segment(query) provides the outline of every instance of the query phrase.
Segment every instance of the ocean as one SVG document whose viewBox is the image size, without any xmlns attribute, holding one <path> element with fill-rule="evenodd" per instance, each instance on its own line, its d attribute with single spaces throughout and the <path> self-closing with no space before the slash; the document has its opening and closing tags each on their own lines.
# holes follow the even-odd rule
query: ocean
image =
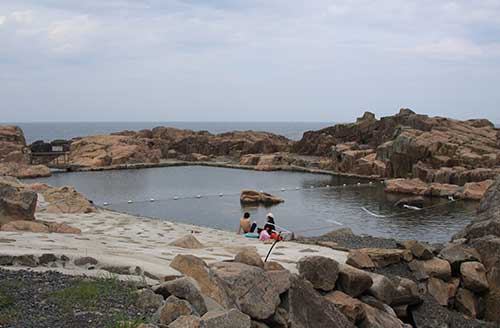
<svg viewBox="0 0 500 328">
<path fill-rule="evenodd" d="M 204 130 L 214 133 L 221 133 L 236 130 L 249 130 L 270 132 L 281 135 L 293 140 L 299 140 L 305 131 L 320 129 L 336 124 L 332 122 L 163 122 L 159 121 L 157 122 L 44 122 L 28 123 L 24 122 L 14 123 L 0 123 L 2 124 L 17 125 L 23 129 L 27 143 L 30 144 L 37 140 L 51 141 L 57 139 L 70 139 L 76 137 L 81 137 L 99 134 L 107 134 L 127 130 L 137 131 L 143 129 L 150 129 L 160 126 L 164 126 L 195 130 L 197 131 Z"/>
</svg>

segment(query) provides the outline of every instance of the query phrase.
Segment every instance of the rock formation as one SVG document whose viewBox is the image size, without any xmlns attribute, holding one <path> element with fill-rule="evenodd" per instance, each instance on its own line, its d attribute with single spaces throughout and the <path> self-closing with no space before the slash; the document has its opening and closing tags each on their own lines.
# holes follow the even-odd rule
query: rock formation
<svg viewBox="0 0 500 328">
<path fill-rule="evenodd" d="M 75 166 L 80 167 L 98 167 L 123 164 L 146 163 L 157 163 L 160 159 L 160 151 L 156 149 L 149 143 L 145 140 L 129 136 L 107 135 L 99 135 L 97 136 L 86 137 L 76 141 L 72 142 L 70 149 L 70 163 Z"/>
<path fill-rule="evenodd" d="M 461 121 L 439 117 L 432 117 L 416 114 L 408 109 L 401 109 L 399 113 L 393 116 L 383 117 L 378 121 L 372 113 L 367 112 L 354 123 L 337 125 L 317 131 L 306 132 L 301 140 L 294 145 L 292 150 L 300 154 L 329 157 L 333 159 L 333 169 L 344 172 L 400 178 L 414 177 L 429 183 L 453 184 L 461 186 L 469 182 L 477 182 L 490 179 L 500 172 L 500 149 L 498 145 L 497 130 L 492 123 L 486 120 L 475 120 Z"/>
<path fill-rule="evenodd" d="M 11 176 L 19 178 L 26 178 L 50 176 L 51 174 L 50 170 L 45 166 L 41 165 L 30 165 L 30 152 L 28 147 L 27 147 L 23 132 L 19 127 L 13 126 L 0 126 L 0 176 Z"/>
<path fill-rule="evenodd" d="M 272 195 L 268 193 L 251 190 L 242 190 L 240 196 L 240 200 L 241 204 L 248 205 L 257 205 L 261 204 L 266 205 L 272 205 L 284 202 L 284 200 L 276 196 Z"/>
<path fill-rule="evenodd" d="M 15 179 L 7 177 L 0 177 L 0 225 L 6 224 L 12 221 L 20 220 L 31 221 L 35 219 L 35 212 L 37 201 L 37 194 L 34 192 L 25 190 L 21 184 Z"/>
</svg>

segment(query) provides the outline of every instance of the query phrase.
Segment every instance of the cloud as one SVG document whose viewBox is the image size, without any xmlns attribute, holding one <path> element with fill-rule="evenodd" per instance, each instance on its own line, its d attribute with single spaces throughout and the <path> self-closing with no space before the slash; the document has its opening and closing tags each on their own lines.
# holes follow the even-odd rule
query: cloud
<svg viewBox="0 0 500 328">
<path fill-rule="evenodd" d="M 0 88 L 0 97 L 20 115 L 36 115 L 38 105 L 55 110 L 73 104 L 84 115 L 100 114 L 111 108 L 119 108 L 125 119 L 134 116 L 137 109 L 155 119 L 162 115 L 172 119 L 239 119 L 240 116 L 274 119 L 316 119 L 349 120 L 361 108 L 388 108 L 389 113 L 399 106 L 419 105 L 437 111 L 449 105 L 458 113 L 472 103 L 478 88 L 483 87 L 481 93 L 493 109 L 500 100 L 490 86 L 500 83 L 500 0 L 473 1 L 465 0 L 379 0 L 245 0 L 241 1 L 219 0 L 94 0 L 78 1 L 56 0 L 1 0 L 0 5 L 0 84 L 22 86 L 24 94 L 32 95 L 20 102 L 13 87 Z M 434 102 L 430 81 L 441 81 L 445 76 L 450 93 Z M 73 118 L 61 110 L 57 117 Z"/>
<path fill-rule="evenodd" d="M 432 58 L 445 59 L 462 59 L 472 57 L 477 57 L 485 54 L 482 48 L 476 44 L 467 40 L 461 39 L 457 39 L 450 38 L 416 46 L 414 50 L 416 54 L 427 56 Z"/>
<path fill-rule="evenodd" d="M 92 20 L 86 15 L 80 15 L 63 20 L 55 21 L 48 26 L 46 33 L 49 42 L 50 51 L 57 55 L 79 54 L 90 42 L 93 34 L 98 31 L 98 23 Z"/>
</svg>

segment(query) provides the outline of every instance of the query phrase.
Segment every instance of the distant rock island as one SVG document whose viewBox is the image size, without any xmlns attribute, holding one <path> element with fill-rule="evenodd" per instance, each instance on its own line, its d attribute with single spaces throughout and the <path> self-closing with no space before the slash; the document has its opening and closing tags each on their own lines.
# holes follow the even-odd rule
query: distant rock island
<svg viewBox="0 0 500 328">
<path fill-rule="evenodd" d="M 417 114 L 409 109 L 401 109 L 397 114 L 377 119 L 373 113 L 366 112 L 353 123 L 341 124 L 315 131 L 305 132 L 301 140 L 294 141 L 273 133 L 253 131 L 236 131 L 218 134 L 166 127 L 159 127 L 149 130 L 119 132 L 108 135 L 99 135 L 49 143 L 40 140 L 27 147 L 21 130 L 16 127 L 6 126 L 0 127 L 0 174 L 21 177 L 43 176 L 50 175 L 50 171 L 43 165 L 31 166 L 30 154 L 49 150 L 54 143 L 67 149 L 70 170 L 101 169 L 116 169 L 133 167 L 197 163 L 270 171 L 277 170 L 294 170 L 347 175 L 386 180 L 387 191 L 433 196 L 449 196 L 471 199 L 480 199 L 500 170 L 500 131 L 489 120 L 477 119 L 463 121 Z"/>
</svg>

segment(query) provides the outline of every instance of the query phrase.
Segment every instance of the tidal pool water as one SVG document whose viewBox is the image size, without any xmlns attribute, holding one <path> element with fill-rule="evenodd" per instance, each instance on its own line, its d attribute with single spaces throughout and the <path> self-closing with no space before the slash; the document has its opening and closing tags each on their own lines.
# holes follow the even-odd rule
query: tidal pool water
<svg viewBox="0 0 500 328">
<path fill-rule="evenodd" d="M 459 201 L 450 203 L 445 199 L 429 199 L 426 205 L 433 208 L 419 211 L 394 207 L 394 202 L 405 196 L 385 193 L 381 183 L 368 184 L 366 180 L 315 174 L 288 172 L 268 172 L 196 166 L 92 172 L 60 173 L 48 178 L 32 179 L 31 182 L 38 181 L 57 186 L 72 185 L 99 206 L 108 203 L 107 208 L 132 214 L 237 231 L 239 217 L 247 210 L 261 226 L 267 213 L 271 212 L 275 215 L 277 224 L 299 234 L 308 236 L 319 235 L 340 227 L 349 227 L 356 233 L 398 239 L 416 239 L 434 242 L 444 242 L 449 240 L 453 234 L 469 223 L 478 203 Z M 284 203 L 270 207 L 241 207 L 238 193 L 243 189 L 252 189 L 270 192 L 284 199 Z M 376 215 L 367 214 L 363 207 Z"/>
</svg>

